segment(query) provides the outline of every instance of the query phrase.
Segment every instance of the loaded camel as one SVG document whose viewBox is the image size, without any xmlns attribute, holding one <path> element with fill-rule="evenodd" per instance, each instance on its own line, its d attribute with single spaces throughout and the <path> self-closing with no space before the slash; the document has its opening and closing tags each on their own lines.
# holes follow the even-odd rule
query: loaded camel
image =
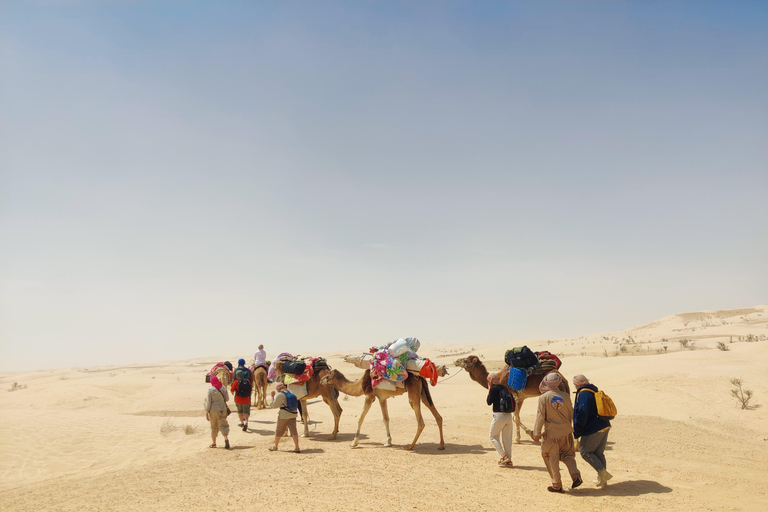
<svg viewBox="0 0 768 512">
<path fill-rule="evenodd" d="M 365 395 L 365 404 L 359 419 L 357 431 L 351 447 L 356 447 L 359 442 L 360 431 L 365 417 L 374 401 L 378 399 L 386 429 L 387 439 L 385 446 L 390 447 L 392 443 L 389 425 L 389 418 L 386 399 L 407 393 L 410 404 L 416 416 L 417 422 L 417 430 L 414 439 L 407 449 L 412 450 L 425 426 L 421 411 L 422 401 L 432 413 L 437 423 L 440 435 L 440 442 L 438 449 L 442 451 L 445 447 L 442 425 L 443 421 L 434 404 L 426 380 L 422 377 L 409 373 L 402 388 L 398 387 L 393 391 L 372 387 L 370 370 L 366 370 L 360 379 L 350 382 L 339 370 L 330 370 L 321 380 L 324 384 L 329 385 L 348 395 L 355 396 Z"/>
<path fill-rule="evenodd" d="M 514 421 L 516 429 L 516 435 L 515 439 L 516 443 L 520 443 L 521 439 L 520 429 L 522 428 L 532 439 L 532 431 L 522 424 L 520 417 L 520 411 L 523 403 L 526 398 L 536 397 L 540 396 L 539 385 L 546 374 L 553 372 L 560 374 L 562 378 L 560 386 L 561 391 L 568 393 L 570 392 L 567 380 L 559 371 L 555 370 L 547 371 L 542 373 L 529 375 L 524 389 L 520 391 L 515 390 L 507 385 L 510 368 L 506 366 L 498 375 L 501 383 L 508 388 L 516 403 L 514 414 Z M 487 389 L 489 384 L 487 380 L 489 373 L 485 366 L 477 356 L 471 355 L 465 358 L 459 359 L 455 362 L 456 366 L 465 369 L 472 380 L 478 383 Z"/>
<path fill-rule="evenodd" d="M 313 398 L 322 397 L 323 401 L 329 406 L 334 417 L 334 429 L 329 439 L 334 441 L 338 435 L 340 418 L 343 410 L 338 401 L 339 392 L 332 385 L 322 382 L 323 377 L 331 371 L 326 362 L 316 362 L 314 374 L 305 382 L 307 389 L 307 394 L 303 397 L 299 399 L 301 403 L 302 420 L 304 424 L 304 430 L 302 437 L 309 437 L 309 414 L 307 405 L 307 401 Z M 282 365 L 283 361 L 276 361 L 273 365 L 278 376 L 282 375 Z"/>
<path fill-rule="evenodd" d="M 252 405 L 259 409 L 264 409 L 266 406 L 266 395 L 268 383 L 267 380 L 267 367 L 260 365 L 252 370 L 253 388 Z"/>
</svg>

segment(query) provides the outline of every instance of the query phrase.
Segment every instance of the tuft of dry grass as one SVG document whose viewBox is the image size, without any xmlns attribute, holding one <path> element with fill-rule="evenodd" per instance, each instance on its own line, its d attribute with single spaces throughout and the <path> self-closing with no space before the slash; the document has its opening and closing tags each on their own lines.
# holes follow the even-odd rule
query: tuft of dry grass
<svg viewBox="0 0 768 512">
<path fill-rule="evenodd" d="M 23 384 L 18 384 L 18 382 L 14 382 L 8 390 L 6 391 L 11 392 L 27 388 L 27 385 Z"/>
<path fill-rule="evenodd" d="M 192 425 L 186 424 L 188 425 L 183 425 L 181 428 L 186 435 L 192 435 L 196 433 L 198 431 L 199 427 L 196 425 Z"/>
<path fill-rule="evenodd" d="M 173 423 L 170 418 L 166 418 L 162 424 L 161 423 L 160 430 L 161 434 L 166 435 L 178 429 L 178 427 L 174 424 Z"/>
<path fill-rule="evenodd" d="M 731 378 L 731 384 L 735 386 L 731 391 L 731 395 L 736 398 L 740 405 L 742 410 L 749 409 L 749 403 L 754 393 L 750 390 L 743 389 L 743 384 L 741 379 L 737 378 Z"/>
</svg>

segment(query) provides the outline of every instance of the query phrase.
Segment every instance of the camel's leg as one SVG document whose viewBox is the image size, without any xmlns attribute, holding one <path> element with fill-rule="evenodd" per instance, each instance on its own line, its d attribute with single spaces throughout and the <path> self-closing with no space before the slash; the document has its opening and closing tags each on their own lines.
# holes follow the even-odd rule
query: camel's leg
<svg viewBox="0 0 768 512">
<path fill-rule="evenodd" d="M 409 402 L 415 414 L 417 422 L 417 430 L 414 438 L 411 444 L 407 449 L 409 450 L 413 449 L 425 426 L 425 423 L 421 411 L 421 399 L 423 398 L 421 385 L 417 385 L 408 390 L 408 396 Z"/>
<path fill-rule="evenodd" d="M 304 425 L 304 431 L 301 437 L 309 437 L 309 427 L 308 429 L 309 421 L 309 414 L 307 404 L 307 399 L 301 399 L 302 413 L 302 418 Z"/>
<path fill-rule="evenodd" d="M 358 422 L 358 426 L 354 440 L 352 446 L 353 448 L 357 446 L 359 442 L 359 437 L 362 425 L 365 418 L 372 404 L 375 399 L 375 396 L 366 396 L 364 406 L 364 408 L 361 414 Z"/>
<path fill-rule="evenodd" d="M 389 421 L 388 408 L 386 401 L 386 399 L 379 398 L 379 403 L 381 408 L 382 416 L 385 426 L 386 430 L 387 440 L 384 446 L 387 447 L 392 447 L 392 441 L 391 437 Z"/>
<path fill-rule="evenodd" d="M 329 389 L 322 394 L 323 401 L 329 406 L 331 410 L 334 417 L 334 423 L 335 421 L 334 429 L 329 439 L 334 440 L 336 439 L 339 428 L 340 417 L 342 412 L 342 409 L 337 399 L 333 399 L 331 395 L 331 390 Z"/>
<path fill-rule="evenodd" d="M 438 426 L 440 437 L 440 444 L 438 448 L 440 450 L 446 449 L 445 448 L 443 433 L 443 421 L 442 417 L 437 410 L 435 406 L 430 404 L 429 401 L 423 392 L 421 396 L 422 401 L 427 408 L 431 411 L 435 419 Z"/>
<path fill-rule="evenodd" d="M 514 414 L 515 434 L 515 443 L 519 444 L 521 441 L 520 427 L 521 425 L 520 414 L 520 410 L 524 399 L 518 397 L 516 393 L 513 397 L 516 403 Z"/>
</svg>

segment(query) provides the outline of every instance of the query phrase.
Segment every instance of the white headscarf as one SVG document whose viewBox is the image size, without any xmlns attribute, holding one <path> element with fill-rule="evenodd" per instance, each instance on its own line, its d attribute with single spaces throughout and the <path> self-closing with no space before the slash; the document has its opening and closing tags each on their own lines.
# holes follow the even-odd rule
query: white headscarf
<svg viewBox="0 0 768 512">
<path fill-rule="evenodd" d="M 542 393 L 549 391 L 559 391 L 559 386 L 562 381 L 561 377 L 558 373 L 552 372 L 545 376 L 542 380 L 539 388 Z"/>
<path fill-rule="evenodd" d="M 577 389 L 585 385 L 590 383 L 588 379 L 582 374 L 574 375 L 573 382 Z"/>
</svg>

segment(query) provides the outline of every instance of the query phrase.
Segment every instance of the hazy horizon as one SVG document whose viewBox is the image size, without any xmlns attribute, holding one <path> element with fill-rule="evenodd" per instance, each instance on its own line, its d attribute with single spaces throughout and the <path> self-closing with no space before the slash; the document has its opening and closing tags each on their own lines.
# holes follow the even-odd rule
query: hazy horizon
<svg viewBox="0 0 768 512">
<path fill-rule="evenodd" d="M 260 342 L 276 353 L 360 349 L 410 335 L 429 343 L 482 343 L 568 337 L 624 329 L 677 313 L 768 304 L 767 236 L 768 222 L 768 3 L 630 2 L 269 3 L 151 2 L 114 3 L 41 1 L 0 6 L 0 148 L 1 183 L 0 370 L 138 363 L 254 351 Z"/>
</svg>

